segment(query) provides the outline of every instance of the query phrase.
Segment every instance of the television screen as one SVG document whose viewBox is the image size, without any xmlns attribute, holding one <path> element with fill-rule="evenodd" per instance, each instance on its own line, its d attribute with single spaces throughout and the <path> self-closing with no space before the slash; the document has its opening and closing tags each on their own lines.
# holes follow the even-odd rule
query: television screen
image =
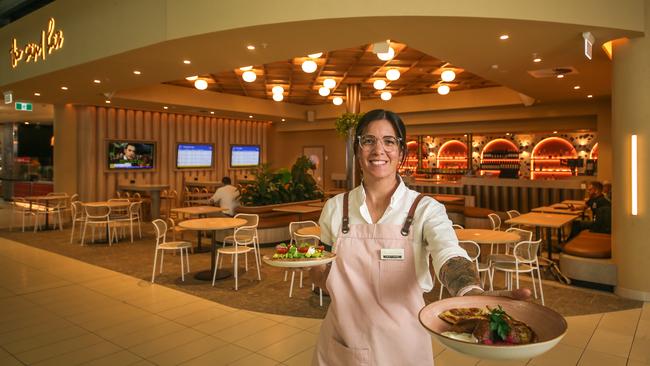
<svg viewBox="0 0 650 366">
<path fill-rule="evenodd" d="M 123 141 L 110 141 L 108 144 L 108 159 L 109 169 L 154 169 L 154 143 L 150 143 Z"/>
<path fill-rule="evenodd" d="M 234 168 L 239 167 L 251 167 L 256 166 L 260 164 L 260 145 L 231 145 L 231 161 L 230 165 Z"/>
<path fill-rule="evenodd" d="M 212 167 L 213 151 L 213 144 L 201 144 L 179 143 L 177 147 L 177 161 L 176 165 L 178 169 L 191 168 L 208 168 Z"/>
</svg>

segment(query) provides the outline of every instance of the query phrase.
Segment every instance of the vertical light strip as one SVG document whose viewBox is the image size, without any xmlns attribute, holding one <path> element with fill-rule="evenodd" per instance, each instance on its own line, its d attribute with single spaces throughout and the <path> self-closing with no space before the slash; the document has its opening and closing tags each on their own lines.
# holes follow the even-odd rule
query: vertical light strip
<svg viewBox="0 0 650 366">
<path fill-rule="evenodd" d="M 631 137 L 631 214 L 635 216 L 638 214 L 638 175 L 637 168 L 638 170 L 637 153 L 637 135 L 633 134 Z"/>
</svg>

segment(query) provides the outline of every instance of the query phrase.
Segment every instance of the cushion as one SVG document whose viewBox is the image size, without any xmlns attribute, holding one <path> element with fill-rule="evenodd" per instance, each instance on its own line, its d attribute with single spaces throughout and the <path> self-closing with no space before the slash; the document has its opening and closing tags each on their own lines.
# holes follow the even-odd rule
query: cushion
<svg viewBox="0 0 650 366">
<path fill-rule="evenodd" d="M 582 231 L 580 234 L 567 243 L 564 247 L 564 251 L 565 253 L 579 257 L 592 258 L 611 258 L 611 235 L 609 234 L 595 233 L 587 231 Z"/>
<path fill-rule="evenodd" d="M 445 208 L 446 208 L 446 212 L 451 213 L 459 213 L 463 214 L 464 212 L 464 208 L 466 208 L 462 205 L 452 204 L 444 204 Z"/>
<path fill-rule="evenodd" d="M 494 213 L 496 212 L 494 211 L 486 208 L 472 207 L 464 207 L 463 212 L 466 217 L 481 218 L 487 218 L 489 214 Z"/>
</svg>

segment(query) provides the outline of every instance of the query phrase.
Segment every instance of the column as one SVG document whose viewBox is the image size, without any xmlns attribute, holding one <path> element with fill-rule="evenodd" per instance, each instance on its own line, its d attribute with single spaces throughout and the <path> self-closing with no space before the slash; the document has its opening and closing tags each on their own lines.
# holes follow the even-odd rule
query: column
<svg viewBox="0 0 650 366">
<path fill-rule="evenodd" d="M 613 193 L 612 208 L 613 232 L 612 239 L 613 259 L 617 266 L 618 283 L 615 292 L 622 297 L 650 301 L 650 246 L 648 242 L 650 235 L 650 196 L 647 191 L 650 187 L 650 162 L 648 158 L 650 151 L 650 103 L 648 103 L 648 90 L 650 90 L 650 72 L 648 68 L 650 64 L 650 23 L 646 22 L 645 37 L 616 42 L 614 48 L 612 84 L 612 159 Z M 638 136 L 638 213 L 635 217 L 631 212 L 632 202 L 631 157 L 631 137 L 634 133 Z M 650 7 L 646 6 L 646 19 L 650 19 Z"/>
<path fill-rule="evenodd" d="M 348 136 L 346 146 L 346 163 L 347 189 L 349 190 L 353 189 L 360 182 L 359 171 L 354 154 L 355 132 L 353 128 L 348 132 Z M 360 100 L 361 102 L 360 87 L 359 83 L 346 86 L 346 112 L 351 113 L 360 113 Z"/>
<path fill-rule="evenodd" d="M 65 192 L 71 195 L 79 192 L 77 182 L 77 173 L 80 168 L 78 157 L 79 153 L 77 147 L 77 122 L 76 113 L 72 105 L 67 104 L 65 105 L 55 105 L 53 127 L 54 132 L 53 165 L 53 183 L 55 192 Z"/>
</svg>

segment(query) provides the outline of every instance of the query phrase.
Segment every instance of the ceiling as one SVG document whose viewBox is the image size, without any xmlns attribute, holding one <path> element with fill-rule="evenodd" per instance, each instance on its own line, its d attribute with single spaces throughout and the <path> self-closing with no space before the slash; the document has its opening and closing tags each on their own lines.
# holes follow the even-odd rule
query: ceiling
<svg viewBox="0 0 650 366">
<path fill-rule="evenodd" d="M 325 52 L 318 57 L 298 57 L 287 60 L 259 65 L 254 65 L 252 70 L 258 76 L 254 82 L 247 82 L 242 79 L 243 70 L 237 69 L 197 75 L 208 82 L 208 91 L 272 100 L 272 87 L 279 86 L 284 88 L 283 101 L 296 104 L 311 105 L 330 103 L 335 96 L 345 97 L 347 85 L 359 84 L 362 99 L 380 99 L 380 92 L 387 91 L 393 96 L 403 96 L 436 93 L 439 85 L 446 84 L 454 91 L 493 87 L 499 85 L 417 50 L 402 43 L 390 42 L 390 46 L 395 52 L 395 56 L 387 61 L 380 60 L 375 53 L 371 44 L 353 48 Z M 328 96 L 320 96 L 319 89 L 327 78 L 335 79 L 336 85 Z M 301 65 L 304 61 L 312 58 L 318 65 L 317 71 L 310 73 L 303 72 Z M 452 82 L 442 83 L 440 73 L 445 70 L 451 70 L 456 73 L 456 77 Z M 184 79 L 166 82 L 166 84 L 194 88 L 194 80 Z M 386 78 L 386 72 L 392 68 L 400 71 L 399 79 L 391 81 Z M 373 82 L 377 80 L 384 80 L 388 85 L 382 90 L 374 89 Z"/>
<path fill-rule="evenodd" d="M 55 0 L 0 0 L 0 28 L 23 17 L 28 14 L 54 1 Z"/>
</svg>

